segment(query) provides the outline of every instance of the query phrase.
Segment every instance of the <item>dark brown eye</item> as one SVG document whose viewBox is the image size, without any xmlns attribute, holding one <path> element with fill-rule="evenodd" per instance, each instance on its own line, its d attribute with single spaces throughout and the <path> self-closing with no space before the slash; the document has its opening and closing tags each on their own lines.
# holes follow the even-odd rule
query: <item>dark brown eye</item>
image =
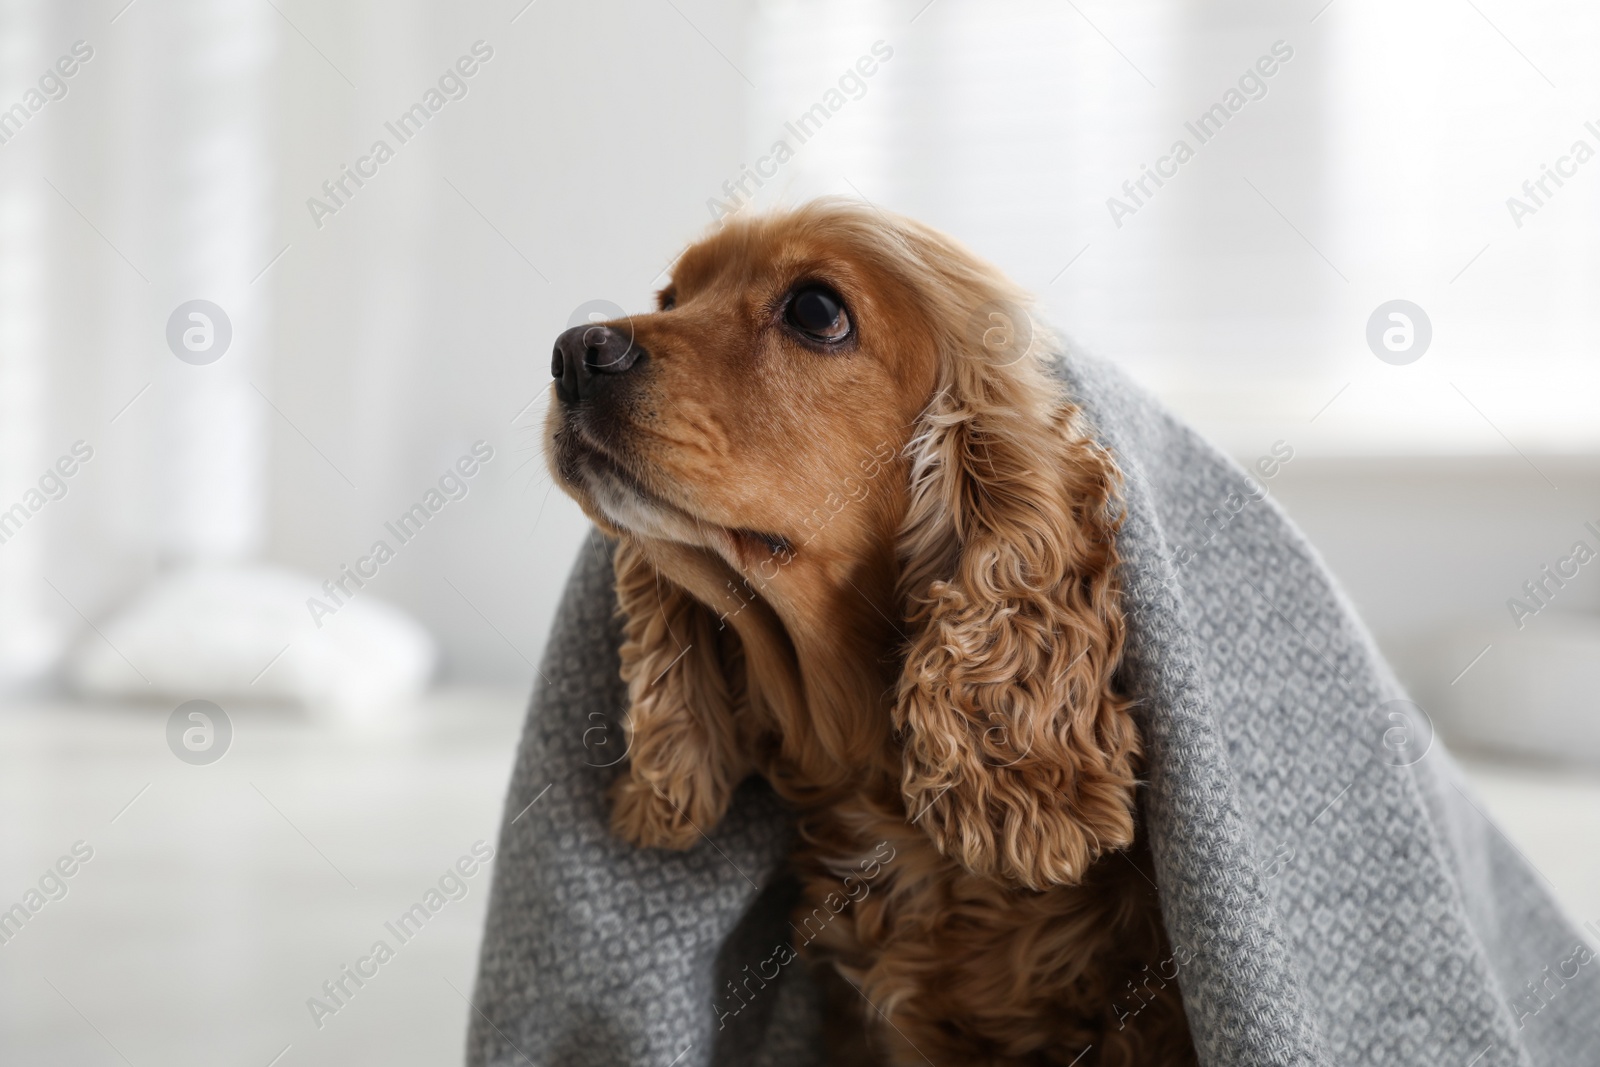
<svg viewBox="0 0 1600 1067">
<path fill-rule="evenodd" d="M 675 293 L 669 291 L 664 291 L 658 295 L 658 306 L 660 311 L 665 311 L 672 310 L 676 305 Z"/>
<path fill-rule="evenodd" d="M 809 286 L 796 291 L 785 310 L 785 321 L 792 327 L 815 341 L 834 343 L 847 339 L 851 331 L 851 323 L 842 301 L 834 292 L 822 286 Z"/>
</svg>

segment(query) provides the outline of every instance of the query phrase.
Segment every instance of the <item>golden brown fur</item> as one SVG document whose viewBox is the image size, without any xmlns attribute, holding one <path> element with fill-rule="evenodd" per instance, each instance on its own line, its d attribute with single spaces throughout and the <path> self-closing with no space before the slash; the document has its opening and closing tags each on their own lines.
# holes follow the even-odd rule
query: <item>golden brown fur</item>
<svg viewBox="0 0 1600 1067">
<path fill-rule="evenodd" d="M 690 848 L 719 821 L 741 779 L 761 773 L 796 813 L 806 898 L 796 919 L 806 957 L 836 969 L 852 986 L 869 1056 L 895 1064 L 1185 1064 L 1194 1062 L 1135 809 L 1140 740 L 1116 680 L 1124 633 L 1117 576 L 1118 472 L 1034 352 L 985 343 L 991 310 L 1019 317 L 1027 301 L 996 271 L 938 232 L 862 206 L 822 201 L 785 214 L 734 220 L 683 254 L 657 311 L 621 323 L 645 355 L 592 396 L 552 406 L 548 446 L 555 475 L 616 543 L 617 594 L 626 629 L 621 670 L 629 688 L 629 766 L 613 791 L 613 830 L 639 847 Z M 822 283 L 844 300 L 852 334 L 826 346 L 795 330 L 785 306 L 801 284 Z M 868 886 L 861 873 L 872 855 L 889 856 Z M 863 1062 L 861 1047 L 833 1050 L 834 1062 Z"/>
</svg>

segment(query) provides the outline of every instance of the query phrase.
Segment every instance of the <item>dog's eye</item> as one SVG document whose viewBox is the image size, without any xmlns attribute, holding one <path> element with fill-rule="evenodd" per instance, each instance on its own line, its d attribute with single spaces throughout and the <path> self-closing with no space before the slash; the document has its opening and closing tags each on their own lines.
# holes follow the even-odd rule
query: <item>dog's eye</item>
<svg viewBox="0 0 1600 1067">
<path fill-rule="evenodd" d="M 830 290 L 819 286 L 811 286 L 799 290 L 791 299 L 785 312 L 785 319 L 789 325 L 815 340 L 832 343 L 843 340 L 850 335 L 851 323 L 840 298 Z"/>
<path fill-rule="evenodd" d="M 675 294 L 669 291 L 659 294 L 658 299 L 659 311 L 665 311 L 672 310 L 676 305 Z"/>
</svg>

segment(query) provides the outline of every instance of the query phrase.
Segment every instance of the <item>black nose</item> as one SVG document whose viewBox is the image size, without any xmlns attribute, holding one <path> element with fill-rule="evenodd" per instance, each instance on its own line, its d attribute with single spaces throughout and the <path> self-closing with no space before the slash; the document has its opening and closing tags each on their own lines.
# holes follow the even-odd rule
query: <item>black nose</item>
<svg viewBox="0 0 1600 1067">
<path fill-rule="evenodd" d="M 569 403 L 587 399 L 597 391 L 602 377 L 623 374 L 633 368 L 644 355 L 644 351 L 633 339 L 631 332 L 600 324 L 580 324 L 561 333 L 555 341 L 551 367 L 557 393 L 561 400 Z"/>
</svg>

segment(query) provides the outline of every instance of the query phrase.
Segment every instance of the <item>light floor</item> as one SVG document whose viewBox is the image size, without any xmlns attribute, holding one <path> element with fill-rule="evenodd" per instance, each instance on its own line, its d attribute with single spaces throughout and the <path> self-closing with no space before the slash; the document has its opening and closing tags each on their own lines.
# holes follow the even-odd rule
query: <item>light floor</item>
<svg viewBox="0 0 1600 1067">
<path fill-rule="evenodd" d="M 306 1001 L 380 939 L 399 944 L 386 928 L 479 841 L 495 844 L 503 797 L 521 724 L 524 693 L 448 692 L 431 697 L 412 729 L 383 737 L 352 735 L 281 710 L 231 711 L 235 737 L 225 757 L 210 766 L 187 766 L 166 747 L 167 708 L 117 708 L 52 705 L 0 709 L 0 907 L 8 907 L 81 839 L 94 855 L 68 882 L 67 896 L 48 903 L 0 952 L 0 1064 L 132 1065 L 136 1067 L 268 1067 L 359 1064 L 434 1065 L 460 1063 L 489 878 L 487 869 L 465 880 L 466 896 L 444 905 L 336 1014 L 316 1026 Z"/>
<path fill-rule="evenodd" d="M 233 747 L 213 766 L 184 765 L 165 746 L 166 709 L 92 707 L 45 703 L 0 708 L 0 909 L 16 901 L 81 840 L 94 854 L 66 883 L 67 895 L 49 902 L 0 951 L 0 1063 L 173 1067 L 301 1067 L 380 1063 L 397 1067 L 459 1063 L 488 881 L 486 870 L 466 880 L 466 896 L 446 904 L 336 1013 L 317 1026 L 306 1001 L 381 938 L 396 944 L 386 928 L 480 840 L 493 844 L 525 699 L 520 693 L 446 691 L 431 698 L 412 728 L 381 737 L 355 735 L 276 710 L 233 711 Z M 1600 776 L 1468 762 L 1482 801 L 1579 920 L 1600 919 Z"/>
</svg>

